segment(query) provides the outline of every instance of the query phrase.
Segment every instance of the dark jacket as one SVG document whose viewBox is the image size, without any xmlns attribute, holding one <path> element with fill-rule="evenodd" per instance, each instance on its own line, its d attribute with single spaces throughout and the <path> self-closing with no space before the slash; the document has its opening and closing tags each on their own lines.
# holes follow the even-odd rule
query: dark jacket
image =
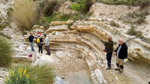
<svg viewBox="0 0 150 84">
<path fill-rule="evenodd" d="M 128 48 L 126 44 L 127 43 L 124 43 L 121 48 L 118 56 L 119 59 L 124 59 L 128 57 Z M 120 45 L 121 47 L 120 43 L 119 45 L 115 51 L 116 53 L 119 47 Z"/>
<path fill-rule="evenodd" d="M 41 38 L 38 37 L 36 40 L 36 42 L 38 46 L 42 46 L 43 44 L 43 38 L 39 37 Z M 39 38 L 40 39 L 40 43 L 37 43 L 37 39 Z"/>
<path fill-rule="evenodd" d="M 112 53 L 114 49 L 113 47 L 114 43 L 113 41 L 106 42 L 102 40 L 102 41 L 105 45 L 106 52 L 108 53 Z"/>
<path fill-rule="evenodd" d="M 30 35 L 28 38 L 29 42 L 33 42 L 34 36 Z"/>
</svg>

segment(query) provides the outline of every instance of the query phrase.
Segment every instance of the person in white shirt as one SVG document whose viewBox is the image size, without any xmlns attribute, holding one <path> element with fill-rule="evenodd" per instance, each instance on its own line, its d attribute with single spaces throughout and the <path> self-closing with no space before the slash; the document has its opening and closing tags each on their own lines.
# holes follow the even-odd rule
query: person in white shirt
<svg viewBox="0 0 150 84">
<path fill-rule="evenodd" d="M 118 56 L 116 58 L 116 62 L 117 68 L 114 70 L 120 71 L 118 72 L 122 73 L 124 68 L 123 64 L 124 58 L 125 60 L 128 56 L 128 48 L 125 42 L 121 37 L 119 40 L 119 44 L 117 48 L 114 53 Z"/>
<path fill-rule="evenodd" d="M 50 42 L 49 44 L 49 39 L 45 33 L 44 35 L 44 40 L 45 46 L 47 53 L 45 54 L 50 55 L 51 55 L 49 46 Z"/>
</svg>

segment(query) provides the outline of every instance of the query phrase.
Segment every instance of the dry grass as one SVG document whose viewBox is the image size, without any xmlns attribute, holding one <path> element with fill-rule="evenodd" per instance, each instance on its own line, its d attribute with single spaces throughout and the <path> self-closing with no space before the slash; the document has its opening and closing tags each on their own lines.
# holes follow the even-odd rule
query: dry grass
<svg viewBox="0 0 150 84">
<path fill-rule="evenodd" d="M 0 67 L 7 67 L 11 65 L 12 61 L 12 57 L 13 51 L 10 43 L 7 43 L 9 42 L 5 39 L 1 37 L 0 38 Z"/>
<path fill-rule="evenodd" d="M 12 11 L 12 16 L 14 20 L 18 25 L 21 29 L 22 30 L 26 29 L 30 30 L 34 24 L 38 21 L 38 14 L 36 5 L 34 1 L 32 0 L 15 0 L 14 9 L 13 13 Z"/>
</svg>

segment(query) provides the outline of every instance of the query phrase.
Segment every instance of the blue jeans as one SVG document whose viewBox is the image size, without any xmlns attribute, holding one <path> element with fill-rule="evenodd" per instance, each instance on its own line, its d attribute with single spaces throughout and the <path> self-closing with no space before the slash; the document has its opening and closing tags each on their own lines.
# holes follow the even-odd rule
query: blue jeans
<svg viewBox="0 0 150 84">
<path fill-rule="evenodd" d="M 34 51 L 33 42 L 30 42 L 31 50 Z"/>
<path fill-rule="evenodd" d="M 106 55 L 107 63 L 108 67 L 111 67 L 111 63 L 112 53 L 107 53 Z"/>
</svg>

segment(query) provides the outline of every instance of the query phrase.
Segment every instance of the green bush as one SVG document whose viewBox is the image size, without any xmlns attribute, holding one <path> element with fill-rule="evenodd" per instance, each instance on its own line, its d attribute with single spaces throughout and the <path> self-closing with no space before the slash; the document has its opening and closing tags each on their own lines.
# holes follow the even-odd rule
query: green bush
<svg viewBox="0 0 150 84">
<path fill-rule="evenodd" d="M 34 66 L 32 67 L 28 65 L 24 65 L 26 66 L 19 66 L 15 68 L 9 69 L 9 76 L 7 77 L 5 82 L 7 83 L 5 84 L 52 84 L 54 81 L 55 76 L 51 67 L 46 66 L 48 65 L 43 65 L 39 67 L 40 66 Z"/>
<path fill-rule="evenodd" d="M 70 16 L 66 14 L 54 13 L 50 16 L 45 17 L 46 19 L 46 23 L 50 23 L 52 21 L 67 21 L 68 20 Z"/>
<path fill-rule="evenodd" d="M 10 6 L 7 10 L 7 15 L 10 17 L 13 10 L 12 6 L 11 8 Z"/>
<path fill-rule="evenodd" d="M 10 66 L 12 61 L 12 57 L 13 51 L 10 43 L 8 43 L 6 39 L 0 37 L 0 67 L 6 67 Z"/>
<path fill-rule="evenodd" d="M 83 9 L 84 8 L 84 4 L 73 3 L 75 4 L 71 4 L 71 8 L 76 11 L 79 11 Z"/>
<path fill-rule="evenodd" d="M 113 21 L 111 21 L 110 24 L 111 25 L 115 27 L 120 27 L 119 24 Z"/>
<path fill-rule="evenodd" d="M 47 5 L 46 3 L 43 9 L 43 12 L 44 16 L 48 16 L 52 15 L 55 10 L 54 11 L 55 8 L 58 4 L 57 0 L 55 1 L 56 0 L 47 2 Z"/>
<path fill-rule="evenodd" d="M 2 30 L 8 26 L 9 24 L 9 23 L 4 17 L 0 17 L 0 30 Z"/>
<path fill-rule="evenodd" d="M 11 69 L 9 69 L 9 77 L 7 77 L 5 82 L 7 83 L 5 84 L 30 84 L 29 78 L 30 76 L 28 72 L 27 74 L 27 68 L 17 67 L 15 70 Z"/>
<path fill-rule="evenodd" d="M 130 26 L 132 27 L 128 30 L 127 34 L 131 35 L 135 35 L 137 37 L 141 38 L 142 40 L 143 36 L 141 31 L 136 31 L 134 26 Z"/>
<path fill-rule="evenodd" d="M 135 28 L 134 26 L 130 26 L 132 27 L 128 30 L 127 34 L 131 35 L 135 35 L 135 31 L 136 33 Z"/>
<path fill-rule="evenodd" d="M 37 10 L 37 6 L 35 2 L 32 0 L 15 0 L 14 9 L 12 13 L 12 16 L 14 20 L 23 32 L 25 29 L 30 30 L 31 30 L 32 26 L 36 23 L 37 23 L 39 19 L 38 15 L 39 17 L 39 14 Z"/>
<path fill-rule="evenodd" d="M 82 13 L 87 13 L 89 10 L 92 4 L 93 4 L 91 0 L 75 0 L 73 1 L 77 3 L 75 3 L 71 4 L 71 8 L 76 11 L 78 11 Z"/>
<path fill-rule="evenodd" d="M 0 32 L 0 36 L 4 37 L 8 39 L 12 39 L 10 36 L 6 35 L 5 34 Z"/>
</svg>

